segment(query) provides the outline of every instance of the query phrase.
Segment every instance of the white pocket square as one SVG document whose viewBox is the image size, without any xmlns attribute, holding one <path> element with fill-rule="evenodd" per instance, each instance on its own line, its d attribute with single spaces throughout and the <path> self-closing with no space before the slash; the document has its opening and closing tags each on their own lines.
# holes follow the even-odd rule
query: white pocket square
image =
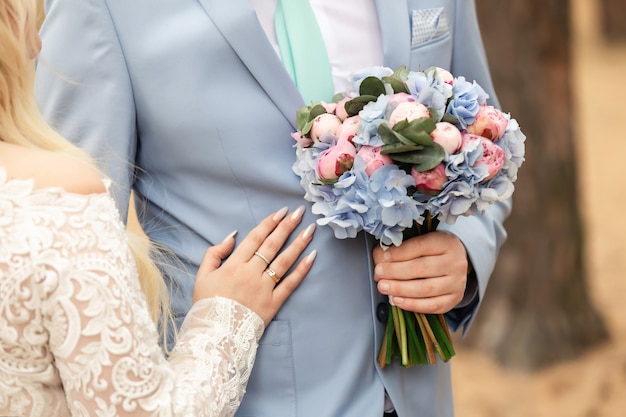
<svg viewBox="0 0 626 417">
<path fill-rule="evenodd" d="M 441 7 L 437 8 L 414 10 L 412 12 L 412 36 L 411 45 L 414 46 L 442 36 L 449 31 L 449 24 L 445 14 L 445 8 Z"/>
</svg>

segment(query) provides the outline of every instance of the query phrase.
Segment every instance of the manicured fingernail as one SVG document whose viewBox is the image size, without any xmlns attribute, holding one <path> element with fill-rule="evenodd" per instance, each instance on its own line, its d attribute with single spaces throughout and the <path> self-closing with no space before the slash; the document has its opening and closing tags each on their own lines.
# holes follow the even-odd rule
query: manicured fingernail
<svg viewBox="0 0 626 417">
<path fill-rule="evenodd" d="M 390 261 L 391 261 L 391 254 L 388 249 L 387 249 L 383 251 L 383 261 L 387 262 Z"/>
<path fill-rule="evenodd" d="M 313 250 L 306 258 L 306 262 L 308 263 L 312 263 L 316 257 L 317 253 L 317 250 Z"/>
<path fill-rule="evenodd" d="M 238 232 L 239 231 L 235 230 L 225 237 L 222 242 L 225 242 L 235 237 Z"/>
<path fill-rule="evenodd" d="M 316 227 L 316 223 L 312 223 L 305 229 L 302 235 L 303 240 L 304 239 L 308 239 L 313 233 Z"/>
<path fill-rule="evenodd" d="M 291 214 L 291 218 L 292 220 L 296 220 L 298 219 L 303 215 L 304 211 L 304 207 L 303 205 L 299 207 Z"/>
<path fill-rule="evenodd" d="M 274 221 L 278 221 L 282 219 L 286 214 L 288 210 L 288 209 L 287 205 L 276 212 L 272 218 Z"/>
<path fill-rule="evenodd" d="M 389 290 L 390 287 L 388 283 L 384 282 L 379 284 L 379 291 L 382 293 L 386 294 Z"/>
</svg>

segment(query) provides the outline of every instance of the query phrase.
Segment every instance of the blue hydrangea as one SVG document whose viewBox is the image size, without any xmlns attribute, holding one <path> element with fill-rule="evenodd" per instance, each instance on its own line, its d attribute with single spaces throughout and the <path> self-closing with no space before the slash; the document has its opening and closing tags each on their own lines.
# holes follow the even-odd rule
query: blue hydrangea
<svg viewBox="0 0 626 417">
<path fill-rule="evenodd" d="M 360 145 L 378 146 L 382 146 L 383 142 L 378 133 L 378 129 L 381 124 L 386 122 L 385 116 L 388 106 L 389 100 L 389 96 L 385 95 L 381 95 L 377 100 L 367 103 L 363 108 L 359 114 L 361 121 L 358 133 L 353 139 L 353 143 Z"/>
<path fill-rule="evenodd" d="M 453 87 L 453 96 L 448 105 L 447 111 L 458 120 L 460 129 L 464 130 L 473 123 L 480 106 L 486 103 L 488 96 L 484 90 L 475 82 L 470 83 L 463 77 L 459 77 L 455 79 Z"/>
</svg>

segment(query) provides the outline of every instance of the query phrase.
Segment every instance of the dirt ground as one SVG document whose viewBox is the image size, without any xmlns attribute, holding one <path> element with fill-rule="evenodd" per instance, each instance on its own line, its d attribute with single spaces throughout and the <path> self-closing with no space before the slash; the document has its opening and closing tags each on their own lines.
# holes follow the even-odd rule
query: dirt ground
<svg viewBox="0 0 626 417">
<path fill-rule="evenodd" d="M 607 45 L 598 34 L 599 19 L 595 0 L 572 0 L 574 31 L 574 59 L 576 94 L 577 144 L 580 172 L 580 202 L 585 224 L 587 262 L 589 270 L 589 289 L 596 305 L 603 314 L 611 333 L 611 341 L 595 349 L 579 359 L 530 374 L 519 373 L 502 369 L 486 356 L 477 352 L 460 349 L 453 361 L 453 381 L 455 392 L 457 417 L 626 417 L 626 307 L 622 297 L 626 295 L 626 223 L 621 217 L 621 209 L 626 206 L 626 188 L 623 184 L 623 163 L 618 158 L 626 153 L 626 142 L 621 124 L 626 116 L 620 97 L 626 94 L 626 45 Z"/>
</svg>

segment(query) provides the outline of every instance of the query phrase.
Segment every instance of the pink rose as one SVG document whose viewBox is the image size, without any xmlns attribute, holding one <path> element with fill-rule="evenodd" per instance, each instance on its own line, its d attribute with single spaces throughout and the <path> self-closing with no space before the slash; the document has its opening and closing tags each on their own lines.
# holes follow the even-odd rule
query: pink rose
<svg viewBox="0 0 626 417">
<path fill-rule="evenodd" d="M 430 115 L 427 107 L 420 103 L 414 102 L 402 102 L 393 110 L 389 118 L 389 122 L 392 127 L 399 122 L 406 119 L 409 122 L 421 118 L 426 117 L 430 117 Z"/>
<path fill-rule="evenodd" d="M 336 181 L 343 173 L 351 169 L 353 165 L 356 152 L 356 148 L 348 141 L 339 141 L 336 145 L 326 150 L 320 154 L 317 163 L 318 176 L 321 181 L 330 182 Z"/>
<path fill-rule="evenodd" d="M 352 99 L 349 97 L 345 97 L 339 101 L 336 106 L 335 113 L 339 118 L 342 121 L 349 117 L 349 116 L 345 108 L 345 104 Z"/>
<path fill-rule="evenodd" d="M 346 118 L 337 130 L 336 135 L 339 141 L 347 140 L 353 143 L 352 139 L 358 132 L 360 125 L 360 116 L 356 115 L 351 117 Z"/>
<path fill-rule="evenodd" d="M 366 163 L 366 174 L 370 176 L 379 168 L 385 165 L 393 163 L 393 160 L 388 156 L 380 153 L 381 147 L 362 146 L 357 153 Z"/>
<path fill-rule="evenodd" d="M 446 122 L 438 122 L 435 129 L 430 134 L 433 139 L 433 141 L 441 145 L 448 154 L 453 154 L 457 152 L 461 146 L 462 138 L 461 132 L 453 124 Z"/>
<path fill-rule="evenodd" d="M 310 132 L 311 139 L 314 141 L 319 141 L 320 137 L 325 134 L 329 133 L 335 135 L 338 128 L 341 124 L 341 120 L 336 116 L 328 113 L 324 113 L 316 117 L 313 121 L 312 126 Z"/>
<path fill-rule="evenodd" d="M 437 195 L 443 188 L 448 179 L 445 172 L 445 168 L 443 164 L 440 164 L 428 171 L 420 172 L 412 168 L 411 174 L 415 180 L 417 189 L 420 193 L 428 195 Z"/>
<path fill-rule="evenodd" d="M 482 180 L 486 181 L 492 179 L 503 167 L 506 154 L 503 149 L 491 140 L 474 134 L 465 133 L 463 136 L 463 146 L 472 141 L 479 140 L 483 149 L 483 154 L 476 162 L 474 166 L 481 165 L 485 165 L 488 170 L 488 176 Z"/>
<path fill-rule="evenodd" d="M 495 141 L 501 138 L 504 134 L 508 124 L 508 119 L 504 113 L 492 106 L 483 105 L 479 109 L 478 113 L 476 114 L 474 123 L 467 127 L 468 134 L 469 133 L 475 134 Z"/>
</svg>

